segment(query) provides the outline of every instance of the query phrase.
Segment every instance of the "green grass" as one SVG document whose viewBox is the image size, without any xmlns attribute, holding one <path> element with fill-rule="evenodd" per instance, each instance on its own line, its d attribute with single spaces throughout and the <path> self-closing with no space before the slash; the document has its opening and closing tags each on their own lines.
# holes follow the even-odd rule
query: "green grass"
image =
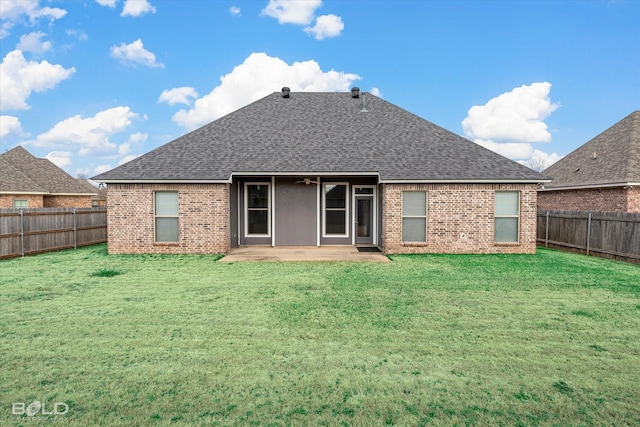
<svg viewBox="0 0 640 427">
<path fill-rule="evenodd" d="M 216 256 L 106 255 L 106 246 L 102 245 L 0 262 L 0 425 L 192 425 L 251 425 L 262 426 L 321 425 L 339 426 L 426 425 L 582 426 L 597 425 L 640 425 L 640 266 L 542 249 L 535 255 L 459 255 L 391 256 L 392 263 L 216 263 Z M 12 402 L 44 401 L 48 412 L 56 401 L 70 405 L 67 415 L 12 416 Z"/>
</svg>

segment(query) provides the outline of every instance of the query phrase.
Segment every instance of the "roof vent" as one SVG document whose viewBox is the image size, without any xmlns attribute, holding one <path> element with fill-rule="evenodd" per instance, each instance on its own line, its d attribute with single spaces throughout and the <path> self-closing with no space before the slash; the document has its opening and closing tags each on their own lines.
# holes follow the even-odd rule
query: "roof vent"
<svg viewBox="0 0 640 427">
<path fill-rule="evenodd" d="M 290 88 L 288 87 L 283 87 L 282 90 L 282 97 L 285 98 L 289 98 L 290 96 Z"/>
<path fill-rule="evenodd" d="M 360 90 L 359 87 L 353 87 L 351 90 L 351 94 L 352 98 L 359 98 L 360 94 Z"/>
</svg>

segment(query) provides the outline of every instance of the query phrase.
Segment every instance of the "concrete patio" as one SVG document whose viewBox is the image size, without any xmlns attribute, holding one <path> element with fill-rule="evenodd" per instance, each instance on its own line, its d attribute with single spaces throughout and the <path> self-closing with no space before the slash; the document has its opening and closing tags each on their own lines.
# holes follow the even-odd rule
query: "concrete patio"
<svg viewBox="0 0 640 427">
<path fill-rule="evenodd" d="M 329 245 L 327 246 L 281 246 L 277 247 L 265 246 L 253 246 L 233 248 L 226 255 L 217 262 L 264 261 L 323 261 L 364 262 L 389 262 L 390 260 L 383 254 L 379 252 L 359 252 L 355 246 L 345 245 Z"/>
</svg>

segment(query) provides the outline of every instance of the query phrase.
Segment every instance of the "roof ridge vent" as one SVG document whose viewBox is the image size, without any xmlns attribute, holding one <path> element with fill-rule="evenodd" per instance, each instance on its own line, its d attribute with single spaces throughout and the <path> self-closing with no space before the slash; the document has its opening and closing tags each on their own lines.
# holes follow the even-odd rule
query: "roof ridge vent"
<svg viewBox="0 0 640 427">
<path fill-rule="evenodd" d="M 290 88 L 288 87 L 283 87 L 282 90 L 282 97 L 285 98 L 289 98 L 290 96 Z"/>
<path fill-rule="evenodd" d="M 359 87 L 353 87 L 351 90 L 351 94 L 352 98 L 359 98 L 360 94 L 360 90 Z"/>
</svg>

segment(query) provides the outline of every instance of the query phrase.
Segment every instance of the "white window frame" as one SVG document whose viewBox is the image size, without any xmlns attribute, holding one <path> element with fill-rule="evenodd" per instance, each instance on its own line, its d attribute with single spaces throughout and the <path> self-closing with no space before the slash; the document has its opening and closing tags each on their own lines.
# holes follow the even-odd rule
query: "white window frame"
<svg viewBox="0 0 640 427">
<path fill-rule="evenodd" d="M 179 243 L 180 239 L 180 234 L 179 205 L 179 192 L 171 190 L 159 190 L 157 191 L 153 191 L 153 209 L 154 219 L 153 223 L 154 227 L 154 243 L 165 244 L 170 244 Z M 175 193 L 178 197 L 178 213 L 175 215 L 158 215 L 156 211 L 156 193 Z M 178 220 L 177 225 L 177 237 L 175 241 L 157 241 L 157 218 L 175 218 Z"/>
<path fill-rule="evenodd" d="M 322 187 L 322 238 L 342 238 L 349 237 L 349 231 L 350 227 L 349 218 L 349 211 L 350 205 L 349 201 L 350 187 L 348 182 L 323 182 Z M 342 185 L 346 186 L 345 191 L 345 234 L 326 234 L 326 211 L 339 211 L 344 208 L 326 208 L 326 186 L 333 185 L 335 186 Z"/>
<path fill-rule="evenodd" d="M 516 244 L 520 243 L 520 228 L 521 220 L 520 216 L 521 210 L 521 192 L 517 190 L 502 190 L 494 192 L 495 194 L 502 193 L 517 193 L 517 214 L 513 215 L 498 215 L 496 212 L 496 198 L 494 195 L 494 244 Z M 517 218 L 516 241 L 496 241 L 496 219 L 500 218 Z"/>
<path fill-rule="evenodd" d="M 400 239 L 403 244 L 423 244 L 427 243 L 428 225 L 427 219 L 428 217 L 428 195 L 426 190 L 403 190 L 401 197 L 401 222 Z M 404 220 L 405 218 L 412 219 L 424 219 L 425 225 L 425 231 L 424 240 L 420 241 L 405 241 L 403 238 Z M 405 193 L 424 193 L 425 197 L 425 206 L 424 215 L 404 215 L 404 197 Z"/>
<path fill-rule="evenodd" d="M 29 204 L 28 201 L 29 203 L 28 199 L 14 199 L 13 202 L 13 208 L 16 209 L 23 209 L 28 208 Z M 18 207 L 16 206 L 16 202 L 25 202 L 26 206 L 22 207 Z"/>
<path fill-rule="evenodd" d="M 268 182 L 244 182 L 244 238 L 271 238 L 272 210 L 272 185 Z M 267 186 L 267 197 L 268 205 L 266 209 L 267 213 L 267 234 L 249 234 L 249 210 L 265 210 L 265 208 L 248 208 L 248 186 Z"/>
</svg>

